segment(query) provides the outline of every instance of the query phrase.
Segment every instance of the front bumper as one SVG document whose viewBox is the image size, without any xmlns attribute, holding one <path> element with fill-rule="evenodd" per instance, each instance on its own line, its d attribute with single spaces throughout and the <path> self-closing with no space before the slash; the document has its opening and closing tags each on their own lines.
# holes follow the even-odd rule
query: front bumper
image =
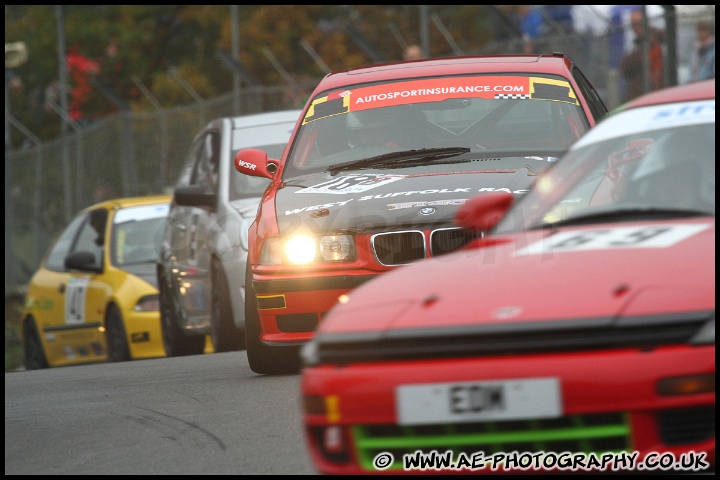
<svg viewBox="0 0 720 480">
<path fill-rule="evenodd" d="M 150 312 L 126 312 L 125 325 L 128 337 L 128 343 L 132 359 L 151 358 L 165 357 L 166 354 L 163 343 L 161 330 L 160 313 L 158 312 L 148 311 Z"/>
<path fill-rule="evenodd" d="M 264 343 L 277 345 L 302 343 L 310 339 L 323 317 L 337 301 L 339 297 L 378 275 L 360 274 L 358 275 L 332 275 L 296 278 L 275 278 L 253 279 L 253 285 L 257 301 L 259 315 L 262 328 L 261 339 Z"/>
<path fill-rule="evenodd" d="M 669 378 L 698 375 L 715 378 L 715 345 L 703 347 L 672 346 L 650 350 L 632 349 L 477 358 L 463 358 L 351 364 L 339 368 L 334 365 L 305 368 L 301 378 L 307 443 L 315 466 L 323 474 L 354 474 L 381 473 L 373 467 L 372 459 L 384 452 L 392 452 L 397 463 L 406 454 L 446 450 L 493 453 L 552 451 L 588 452 L 594 451 L 637 452 L 640 460 L 652 452 L 671 453 L 677 457 L 686 452 L 703 452 L 714 470 L 715 459 L 714 391 L 669 396 L 658 393 L 658 381 Z M 501 421 L 463 421 L 426 425 L 400 425 L 396 390 L 402 385 L 489 381 L 557 377 L 561 390 L 562 414 L 559 418 Z M 403 473 L 402 465 L 396 464 L 384 473 Z"/>
</svg>

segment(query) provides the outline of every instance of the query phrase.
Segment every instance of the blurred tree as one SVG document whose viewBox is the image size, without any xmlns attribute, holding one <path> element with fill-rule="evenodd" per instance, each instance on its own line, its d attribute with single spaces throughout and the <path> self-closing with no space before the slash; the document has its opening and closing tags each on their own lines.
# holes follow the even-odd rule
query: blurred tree
<svg viewBox="0 0 720 480">
<path fill-rule="evenodd" d="M 96 118 L 129 107 L 136 111 L 150 111 L 154 108 L 132 79 L 137 79 L 149 88 L 155 98 L 166 108 L 190 103 L 194 100 L 170 73 L 173 67 L 201 97 L 209 99 L 232 90 L 234 78 L 217 51 L 231 52 L 231 7 L 224 5 L 63 5 L 66 46 L 77 45 L 82 56 L 98 64 L 101 70 L 91 79 L 84 108 L 85 114 Z M 421 42 L 420 8 L 415 5 L 249 5 L 239 7 L 240 59 L 242 66 L 265 86 L 283 86 L 286 81 L 262 51 L 267 48 L 288 73 L 300 82 L 317 82 L 325 73 L 302 46 L 303 41 L 308 43 L 332 70 L 340 70 L 381 61 L 399 61 L 407 44 Z M 41 139 L 51 139 L 59 134 L 60 118 L 46 103 L 45 93 L 51 96 L 58 94 L 57 27 L 54 6 L 44 5 L 5 5 L 5 42 L 25 41 L 28 47 L 28 61 L 10 73 L 22 80 L 22 87 L 10 91 L 14 115 Z M 484 6 L 433 5 L 428 9 L 439 18 L 464 51 L 475 51 L 493 36 L 492 13 Z M 439 30 L 430 28 L 430 53 L 434 58 L 454 54 Z M 22 134 L 12 132 L 17 138 L 13 145 L 21 144 Z"/>
</svg>

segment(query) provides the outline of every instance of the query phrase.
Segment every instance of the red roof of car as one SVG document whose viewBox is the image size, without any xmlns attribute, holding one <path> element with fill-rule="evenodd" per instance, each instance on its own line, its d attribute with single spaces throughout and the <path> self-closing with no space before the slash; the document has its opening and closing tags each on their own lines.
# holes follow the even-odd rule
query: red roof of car
<svg viewBox="0 0 720 480">
<path fill-rule="evenodd" d="M 573 62 L 562 54 L 557 53 L 548 55 L 526 54 L 475 56 L 427 59 L 367 66 L 340 71 L 328 74 L 319 84 L 314 94 L 323 91 L 361 82 L 381 81 L 390 79 L 423 76 L 468 74 L 477 73 L 523 73 L 556 74 L 566 77 Z"/>
<path fill-rule="evenodd" d="M 658 104 L 711 99 L 715 99 L 715 79 L 708 80 L 685 84 L 654 91 L 633 99 L 619 109 L 626 109 Z"/>
</svg>

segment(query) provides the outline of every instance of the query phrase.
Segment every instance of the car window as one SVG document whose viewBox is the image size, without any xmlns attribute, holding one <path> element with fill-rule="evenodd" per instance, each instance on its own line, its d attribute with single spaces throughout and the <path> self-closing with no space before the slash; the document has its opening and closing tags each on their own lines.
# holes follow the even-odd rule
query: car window
<svg viewBox="0 0 720 480">
<path fill-rule="evenodd" d="M 551 224 L 584 215 L 601 214 L 600 221 L 614 212 L 626 212 L 681 211 L 707 215 L 715 215 L 715 134 L 714 123 L 704 123 L 642 131 L 632 131 L 583 146 L 570 152 L 538 181 L 536 188 L 514 206 L 497 227 L 498 232 Z"/>
<path fill-rule="evenodd" d="M 591 84 L 580 70 L 576 67 L 574 67 L 572 73 L 585 100 L 596 121 L 599 121 L 607 115 L 607 108 L 602 100 L 598 95 L 596 90 L 592 88 Z"/>
<path fill-rule="evenodd" d="M 61 234 L 49 250 L 45 264 L 46 268 L 57 271 L 66 271 L 64 261 L 69 252 L 72 245 L 73 241 L 77 234 L 80 227 L 87 219 L 89 212 L 75 217 Z"/>
<path fill-rule="evenodd" d="M 220 138 L 219 133 L 215 132 L 208 132 L 202 139 L 200 143 L 200 148 L 197 152 L 197 158 L 191 181 L 191 184 L 204 186 L 207 191 L 215 191 L 217 184 L 219 158 Z"/>
<path fill-rule="evenodd" d="M 181 172 L 175 185 L 175 188 L 190 185 L 197 160 L 200 151 L 204 146 L 201 138 L 196 138 L 192 144 L 185 159 Z"/>
<path fill-rule="evenodd" d="M 124 208 L 115 214 L 112 228 L 111 255 L 111 263 L 116 266 L 121 267 L 132 264 L 157 262 L 170 204 L 158 204 Z"/>
<path fill-rule="evenodd" d="M 95 266 L 102 266 L 106 226 L 107 226 L 108 213 L 106 209 L 98 209 L 91 212 L 88 218 L 88 221 L 83 224 L 80 230 L 75 244 L 71 252 L 84 251 L 92 252 L 95 257 Z"/>
<path fill-rule="evenodd" d="M 125 265 L 132 264 L 154 262 L 158 261 L 158 254 L 161 236 L 165 225 L 165 218 L 152 218 L 136 221 L 130 221 L 115 225 L 113 231 L 113 237 L 112 264 L 121 267 Z"/>
</svg>

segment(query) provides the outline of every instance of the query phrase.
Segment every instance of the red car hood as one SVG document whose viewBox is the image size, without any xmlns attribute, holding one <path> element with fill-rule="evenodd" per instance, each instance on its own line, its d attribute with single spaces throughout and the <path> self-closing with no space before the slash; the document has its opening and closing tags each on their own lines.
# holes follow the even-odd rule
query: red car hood
<svg viewBox="0 0 720 480">
<path fill-rule="evenodd" d="M 390 330 L 413 329 L 484 324 L 641 315 L 715 309 L 715 218 L 700 219 L 594 225 L 560 228 L 553 232 L 539 230 L 525 231 L 513 236 L 497 235 L 489 239 L 486 246 L 474 246 L 443 256 L 400 267 L 360 286 L 350 293 L 348 302 L 338 304 L 325 316 L 317 335 L 358 332 L 386 332 Z M 662 233 L 644 239 L 636 233 L 640 231 Z M 562 238 L 566 248 L 547 246 Z M 581 242 L 593 236 L 605 237 L 605 241 Z"/>
</svg>

